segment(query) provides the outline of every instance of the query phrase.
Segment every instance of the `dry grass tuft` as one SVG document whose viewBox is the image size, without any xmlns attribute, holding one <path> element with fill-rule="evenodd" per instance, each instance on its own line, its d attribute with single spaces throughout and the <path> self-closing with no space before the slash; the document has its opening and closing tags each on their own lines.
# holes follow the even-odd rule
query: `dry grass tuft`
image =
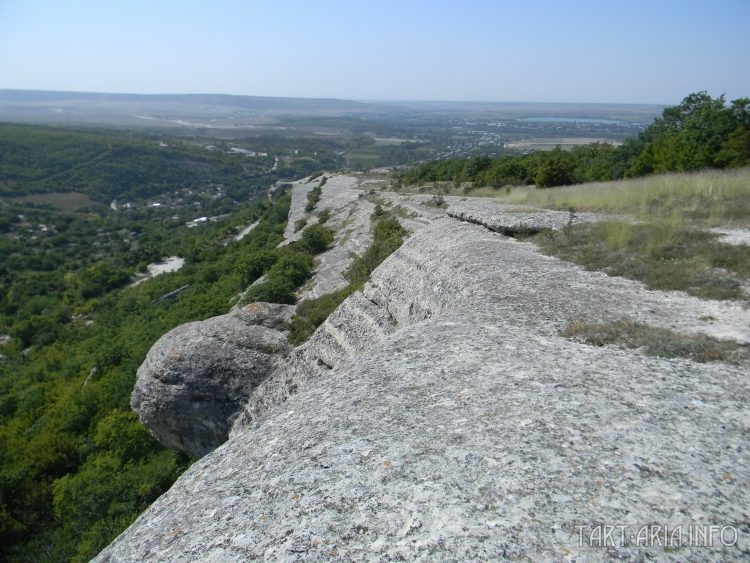
<svg viewBox="0 0 750 563">
<path fill-rule="evenodd" d="M 654 327 L 624 319 L 607 322 L 572 322 L 560 333 L 565 337 L 596 346 L 614 345 L 626 349 L 641 349 L 646 355 L 665 358 L 685 358 L 698 362 L 722 361 L 735 364 L 750 365 L 750 350 L 736 343 L 720 340 L 703 335 L 686 335 L 662 328 Z"/>
<path fill-rule="evenodd" d="M 721 244 L 712 233 L 686 227 L 678 222 L 665 221 L 660 223 L 632 223 L 624 221 L 603 221 L 570 226 L 558 231 L 547 231 L 534 236 L 532 240 L 538 244 L 543 252 L 583 266 L 587 269 L 603 271 L 610 275 L 625 277 L 643 282 L 651 289 L 678 290 L 707 299 L 749 299 L 743 288 L 750 280 L 750 247 Z"/>
</svg>

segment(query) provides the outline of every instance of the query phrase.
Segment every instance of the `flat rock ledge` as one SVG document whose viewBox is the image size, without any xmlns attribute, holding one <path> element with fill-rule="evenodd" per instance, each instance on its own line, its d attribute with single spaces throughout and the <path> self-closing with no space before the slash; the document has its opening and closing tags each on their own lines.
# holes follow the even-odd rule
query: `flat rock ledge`
<svg viewBox="0 0 750 563">
<path fill-rule="evenodd" d="M 750 551 L 750 382 L 746 369 L 717 362 L 707 364 L 648 357 L 635 350 L 591 346 L 562 337 L 560 331 L 573 319 L 601 320 L 627 318 L 681 332 L 715 334 L 739 341 L 748 335 L 750 311 L 734 303 L 704 301 L 676 292 L 655 292 L 627 279 L 613 278 L 538 253 L 535 246 L 465 222 L 442 217 L 415 234 L 373 273 L 371 283 L 345 301 L 305 346 L 299 348 L 257 388 L 263 396 L 227 442 L 197 462 L 127 530 L 97 557 L 96 561 L 394 561 L 534 560 L 541 561 L 749 560 Z M 667 544 L 649 534 L 649 526 L 681 532 Z M 699 539 L 712 525 L 725 530 L 723 538 Z M 612 542 L 602 543 L 607 530 L 618 530 Z"/>
<path fill-rule="evenodd" d="M 599 215 L 583 212 L 579 213 L 562 211 L 546 210 L 532 208 L 522 209 L 516 206 L 502 205 L 479 201 L 471 201 L 452 204 L 447 209 L 447 216 L 463 221 L 481 225 L 495 232 L 510 236 L 521 234 L 532 234 L 547 229 L 558 230 L 570 225 L 586 222 L 591 222 L 601 219 Z"/>
<path fill-rule="evenodd" d="M 291 306 L 262 303 L 253 303 L 228 314 L 179 326 L 166 334 L 154 344 L 137 373 L 136 383 L 131 398 L 131 406 L 145 425 L 163 446 L 201 457 L 227 440 L 232 425 L 255 388 L 273 369 L 278 359 L 288 354 L 292 350 L 287 341 L 287 324 L 294 310 Z"/>
</svg>

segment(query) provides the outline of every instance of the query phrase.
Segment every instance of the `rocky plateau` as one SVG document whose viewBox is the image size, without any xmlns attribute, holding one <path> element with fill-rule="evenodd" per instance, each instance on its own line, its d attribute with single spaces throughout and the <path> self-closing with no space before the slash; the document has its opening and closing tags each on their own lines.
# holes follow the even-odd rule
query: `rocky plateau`
<svg viewBox="0 0 750 563">
<path fill-rule="evenodd" d="M 649 357 L 637 350 L 592 346 L 561 335 L 569 322 L 627 319 L 685 334 L 701 334 L 750 345 L 750 311 L 738 302 L 701 300 L 679 292 L 653 291 L 636 282 L 591 271 L 540 253 L 533 243 L 507 236 L 597 218 L 589 215 L 504 208 L 488 200 L 446 197 L 447 209 L 426 206 L 430 196 L 387 193 L 383 179 L 338 175 L 326 181 L 318 209 L 331 209 L 330 224 L 338 228 L 334 247 L 320 256 L 316 275 L 300 294 L 314 297 L 342 288 L 345 265 L 370 244 L 370 212 L 380 203 L 397 215 L 412 236 L 373 272 L 370 283 L 343 302 L 306 343 L 294 349 L 286 343 L 286 325 L 294 307 L 258 304 L 173 330 L 156 343 L 139 372 L 131 404 L 161 443 L 203 457 L 99 556 L 96 561 L 399 560 L 436 561 L 530 559 L 542 561 L 673 560 L 747 560 L 750 556 L 750 387 L 746 366 Z M 303 216 L 306 195 L 315 182 L 294 182 L 289 225 Z M 682 533 L 681 543 L 644 542 L 638 534 L 648 525 Z M 699 544 L 689 533 L 717 526 L 725 534 Z M 612 543 L 601 543 L 602 526 L 619 527 Z"/>
</svg>

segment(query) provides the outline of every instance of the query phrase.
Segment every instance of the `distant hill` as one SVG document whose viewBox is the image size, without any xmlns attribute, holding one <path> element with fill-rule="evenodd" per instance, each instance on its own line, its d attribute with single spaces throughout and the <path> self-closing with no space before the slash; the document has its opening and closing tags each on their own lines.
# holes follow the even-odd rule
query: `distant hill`
<svg viewBox="0 0 750 563">
<path fill-rule="evenodd" d="M 66 92 L 19 90 L 0 90 L 0 120 L 55 123 L 90 123 L 160 125 L 188 125 L 219 128 L 267 124 L 273 122 L 275 117 L 286 116 L 340 116 L 372 112 L 378 109 L 378 105 L 345 100 L 243 96 L 217 94 L 155 95 Z"/>
</svg>

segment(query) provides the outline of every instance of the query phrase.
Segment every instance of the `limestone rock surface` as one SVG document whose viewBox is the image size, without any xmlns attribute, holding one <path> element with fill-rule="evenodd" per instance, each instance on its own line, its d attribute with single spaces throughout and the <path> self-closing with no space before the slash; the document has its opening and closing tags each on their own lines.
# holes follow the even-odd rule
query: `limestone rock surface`
<svg viewBox="0 0 750 563">
<path fill-rule="evenodd" d="M 447 215 L 463 221 L 480 224 L 493 231 L 507 235 L 535 233 L 545 229 L 557 230 L 569 225 L 598 220 L 600 217 L 595 214 L 582 212 L 546 210 L 531 208 L 526 209 L 507 205 L 500 205 L 487 201 L 468 200 L 463 202 L 453 203 L 447 208 Z"/>
<path fill-rule="evenodd" d="M 224 442 L 235 419 L 241 411 L 253 389 L 270 373 L 279 358 L 289 353 L 286 328 L 294 308 L 289 306 L 254 302 L 229 314 L 182 325 L 165 334 L 152 348 L 138 371 L 135 387 L 131 397 L 131 405 L 142 421 L 164 446 L 186 452 L 200 457 Z"/>
<path fill-rule="evenodd" d="M 744 366 L 647 357 L 635 350 L 591 346 L 562 337 L 560 331 L 572 320 L 604 321 L 623 317 L 683 333 L 702 333 L 746 344 L 750 339 L 750 311 L 736 303 L 699 300 L 678 292 L 649 291 L 639 283 L 590 271 L 539 253 L 533 244 L 508 238 L 481 226 L 445 217 L 434 219 L 380 266 L 365 289 L 346 300 L 305 345 L 298 348 L 254 389 L 227 442 L 196 463 L 96 560 L 102 561 L 391 560 L 448 561 L 479 560 L 746 560 L 750 555 L 750 381 Z M 600 525 L 625 526 L 630 535 L 646 526 L 681 527 L 730 526 L 738 533 L 732 546 L 716 541 L 710 546 L 637 544 L 632 536 L 611 546 L 592 545 L 587 541 Z"/>
</svg>

